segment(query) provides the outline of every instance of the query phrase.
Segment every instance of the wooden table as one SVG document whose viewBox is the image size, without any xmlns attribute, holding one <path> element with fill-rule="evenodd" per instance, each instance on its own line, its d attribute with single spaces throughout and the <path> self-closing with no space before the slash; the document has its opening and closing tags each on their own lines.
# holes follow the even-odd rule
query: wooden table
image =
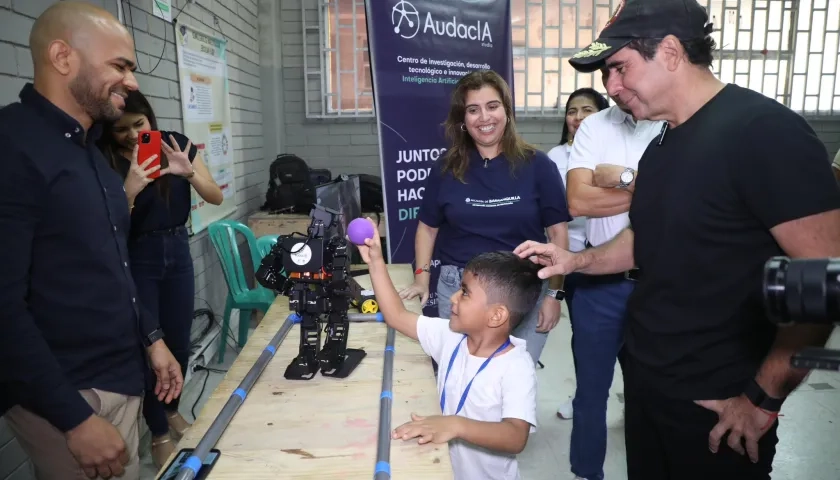
<svg viewBox="0 0 840 480">
<path fill-rule="evenodd" d="M 272 234 L 281 235 L 289 235 L 295 232 L 306 233 L 307 229 L 310 225 L 311 219 L 308 214 L 284 214 L 286 213 L 275 214 L 264 212 L 256 212 L 248 217 L 248 226 L 254 233 L 256 237 Z M 376 213 L 363 213 L 363 217 L 370 217 L 375 221 L 379 218 L 378 226 L 381 237 L 387 237 L 387 231 L 384 213 L 380 213 L 378 218 Z"/>
<path fill-rule="evenodd" d="M 300 330 L 297 325 L 292 329 L 232 420 L 216 446 L 222 454 L 209 476 L 209 480 L 226 479 L 307 479 L 330 480 L 372 479 L 376 461 L 378 422 L 386 330 L 383 323 L 352 323 L 349 331 L 348 348 L 364 348 L 368 355 L 347 379 L 326 378 L 319 373 L 312 379 L 292 381 L 284 378 L 285 368 L 298 353 Z M 397 332 L 393 370 L 393 401 L 391 429 L 409 420 L 411 411 L 426 416 L 441 413 L 430 359 L 415 341 Z M 279 295 L 218 387 L 207 401 L 194 425 L 180 442 L 176 450 L 195 447 L 227 401 L 289 314 L 287 298 Z M 415 439 L 410 441 L 392 440 L 390 455 L 392 478 L 397 480 L 452 479 L 453 475 L 447 445 L 418 445 Z M 392 265 L 388 267 L 397 289 L 411 284 L 413 277 L 410 265 Z M 370 288 L 370 278 L 366 275 L 356 277 L 363 288 Z M 419 303 L 416 299 L 406 304 L 410 310 L 420 311 Z"/>
</svg>

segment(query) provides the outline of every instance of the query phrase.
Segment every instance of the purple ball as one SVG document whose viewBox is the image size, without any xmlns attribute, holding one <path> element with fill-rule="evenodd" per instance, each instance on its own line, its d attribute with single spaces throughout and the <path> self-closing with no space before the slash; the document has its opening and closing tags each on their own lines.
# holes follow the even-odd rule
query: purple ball
<svg viewBox="0 0 840 480">
<path fill-rule="evenodd" d="M 368 219 L 359 217 L 353 220 L 349 223 L 347 230 L 347 235 L 351 242 L 357 245 L 364 245 L 366 239 L 375 237 L 375 230 L 373 224 Z"/>
</svg>

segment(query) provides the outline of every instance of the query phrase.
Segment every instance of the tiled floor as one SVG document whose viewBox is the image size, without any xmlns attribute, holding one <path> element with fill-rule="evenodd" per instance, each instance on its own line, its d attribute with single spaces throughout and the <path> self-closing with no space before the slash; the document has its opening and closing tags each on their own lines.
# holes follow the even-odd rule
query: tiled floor
<svg viewBox="0 0 840 480">
<path fill-rule="evenodd" d="M 773 480 L 840 480 L 840 373 L 814 372 L 786 403 L 779 431 L 780 440 L 775 460 Z M 528 446 L 519 459 L 523 480 L 572 480 L 568 460 L 571 422 L 560 420 L 555 416 L 556 408 L 574 393 L 575 383 L 570 350 L 570 332 L 568 319 L 564 318 L 550 336 L 542 357 L 546 368 L 539 371 L 538 432 L 530 437 Z M 626 480 L 622 417 L 623 385 L 620 370 L 617 365 L 608 405 L 608 449 L 605 464 L 605 480 Z M 201 387 L 204 374 L 200 374 L 185 390 L 181 412 L 187 417 Z M 204 402 L 222 379 L 223 374 L 211 373 L 205 390 L 196 407 L 197 414 Z M 143 460 L 143 480 L 152 479 L 156 473 L 147 454 Z M 835 331 L 829 346 L 840 349 L 840 331 Z M 228 353 L 225 364 L 212 367 L 226 369 L 233 361 L 236 355 Z"/>
</svg>

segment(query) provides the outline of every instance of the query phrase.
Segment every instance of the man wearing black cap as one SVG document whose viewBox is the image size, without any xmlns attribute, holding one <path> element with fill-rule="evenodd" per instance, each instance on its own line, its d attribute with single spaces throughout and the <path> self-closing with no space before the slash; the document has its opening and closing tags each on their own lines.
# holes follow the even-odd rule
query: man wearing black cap
<svg viewBox="0 0 840 480">
<path fill-rule="evenodd" d="M 777 331 L 763 308 L 762 275 L 765 262 L 775 255 L 818 258 L 840 256 L 840 191 L 832 175 L 825 147 L 801 117 L 779 103 L 756 92 L 720 82 L 710 70 L 714 45 L 706 11 L 694 0 L 627 0 L 616 11 L 596 41 L 569 60 L 580 71 L 608 70 L 607 92 L 622 101 L 638 119 L 667 121 L 661 133 L 650 143 L 639 163 L 629 227 L 608 244 L 574 254 L 550 245 L 527 242 L 515 251 L 545 265 L 541 278 L 572 273 L 607 274 L 639 267 L 638 282 L 628 302 L 625 371 L 625 429 L 629 480 L 769 479 L 776 443 L 777 416 L 785 399 L 809 372 L 790 368 L 790 355 L 808 345 L 824 345 L 831 328 L 801 325 Z"/>
</svg>

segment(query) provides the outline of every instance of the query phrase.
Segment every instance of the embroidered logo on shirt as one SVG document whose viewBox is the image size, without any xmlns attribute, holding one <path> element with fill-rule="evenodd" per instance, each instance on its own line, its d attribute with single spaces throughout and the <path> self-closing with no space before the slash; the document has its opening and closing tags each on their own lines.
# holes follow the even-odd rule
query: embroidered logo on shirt
<svg viewBox="0 0 840 480">
<path fill-rule="evenodd" d="M 512 196 L 508 197 L 483 200 L 471 198 L 469 197 L 465 198 L 465 203 L 471 206 L 476 207 L 496 207 L 513 205 L 521 200 L 520 196 Z"/>
</svg>

